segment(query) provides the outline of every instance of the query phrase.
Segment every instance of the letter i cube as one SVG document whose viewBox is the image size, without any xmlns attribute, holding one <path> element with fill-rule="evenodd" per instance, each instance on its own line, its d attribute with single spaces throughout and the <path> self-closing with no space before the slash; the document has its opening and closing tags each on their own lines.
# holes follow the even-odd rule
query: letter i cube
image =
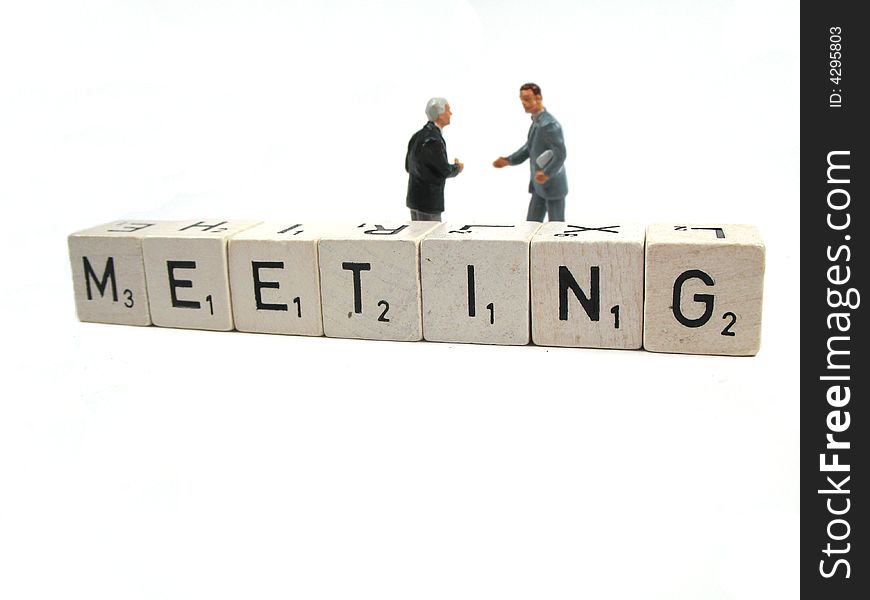
<svg viewBox="0 0 870 600">
<path fill-rule="evenodd" d="M 589 225 L 584 226 L 550 222 L 541 227 L 531 242 L 531 258 L 532 339 L 537 345 L 629 349 L 639 349 L 642 344 L 642 335 L 645 226 L 639 224 Z"/>
<path fill-rule="evenodd" d="M 142 243 L 150 307 L 153 323 L 158 326 L 228 331 L 233 329 L 233 323 L 228 273 L 227 254 L 228 240 L 235 234 L 256 225 L 259 221 L 245 221 L 204 220 L 179 223 L 172 231 L 146 236 Z"/>
<path fill-rule="evenodd" d="M 648 226 L 646 241 L 644 329 L 644 348 L 657 352 L 728 355 L 755 355 L 760 345 L 765 248 L 758 231 L 750 225 L 657 225 Z"/>
<path fill-rule="evenodd" d="M 318 336 L 323 335 L 318 257 L 318 239 L 327 226 L 314 224 L 264 222 L 240 233 L 230 239 L 228 252 L 231 294 L 235 326 L 239 331 Z"/>
<path fill-rule="evenodd" d="M 404 341 L 416 341 L 422 339 L 419 251 L 421 239 L 439 224 L 428 222 L 413 223 L 348 225 L 337 227 L 331 232 L 322 236 L 319 245 L 323 326 L 325 335 L 331 337 L 356 338 Z"/>
<path fill-rule="evenodd" d="M 152 324 L 149 308 L 143 259 L 142 240 L 146 234 L 173 231 L 178 225 L 174 221 L 130 220 L 114 222 L 73 233 L 68 239 L 77 315 L 81 321 L 147 326 Z"/>
<path fill-rule="evenodd" d="M 424 239 L 421 254 L 421 270 L 423 290 L 423 322 L 425 339 L 431 341 L 513 345 L 528 345 L 530 336 L 529 259 L 530 240 L 539 227 L 539 223 L 527 222 L 513 225 L 453 224 L 445 223 Z"/>
</svg>

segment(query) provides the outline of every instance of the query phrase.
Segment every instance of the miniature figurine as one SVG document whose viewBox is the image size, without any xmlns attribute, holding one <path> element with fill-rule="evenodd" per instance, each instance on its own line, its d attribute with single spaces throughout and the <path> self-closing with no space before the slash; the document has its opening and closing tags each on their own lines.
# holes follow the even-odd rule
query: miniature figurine
<svg viewBox="0 0 870 600">
<path fill-rule="evenodd" d="M 529 191 L 532 195 L 528 206 L 527 221 L 543 222 L 544 216 L 549 214 L 549 221 L 564 221 L 565 198 L 568 192 L 567 180 L 564 164 L 566 153 L 561 125 L 543 106 L 540 86 L 533 83 L 526 83 L 520 87 L 520 99 L 526 113 L 531 114 L 532 124 L 529 130 L 527 141 L 519 150 L 507 157 L 500 157 L 492 163 L 497 168 L 520 164 L 530 158 L 530 178 Z"/>
<path fill-rule="evenodd" d="M 458 175 L 465 167 L 457 158 L 452 165 L 448 161 L 445 142 L 441 130 L 450 123 L 451 109 L 445 98 L 433 98 L 428 101 L 425 111 L 429 121 L 422 129 L 413 135 L 409 142 L 405 165 L 409 178 L 406 205 L 410 210 L 412 221 L 441 221 L 441 214 L 444 209 L 444 188 L 446 179 Z"/>
</svg>

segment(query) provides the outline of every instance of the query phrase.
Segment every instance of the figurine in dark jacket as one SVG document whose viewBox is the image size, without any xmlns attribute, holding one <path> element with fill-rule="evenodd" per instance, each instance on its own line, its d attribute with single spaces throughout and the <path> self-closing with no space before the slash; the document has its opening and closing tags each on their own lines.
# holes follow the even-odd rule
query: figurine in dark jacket
<svg viewBox="0 0 870 600">
<path fill-rule="evenodd" d="M 526 160 L 530 160 L 530 176 L 529 191 L 532 195 L 530 200 L 526 220 L 542 222 L 545 215 L 549 215 L 549 221 L 564 221 L 565 199 L 568 191 L 567 178 L 564 166 L 566 153 L 562 130 L 558 121 L 544 109 L 540 87 L 533 83 L 526 83 L 520 87 L 520 99 L 525 112 L 531 115 L 532 121 L 526 144 L 509 156 L 497 158 L 492 164 L 497 168 L 520 164 Z"/>
<path fill-rule="evenodd" d="M 444 209 L 444 188 L 446 179 L 458 175 L 465 166 L 456 159 L 452 165 L 448 162 L 446 146 L 441 129 L 450 123 L 451 112 L 449 104 L 444 98 L 431 98 L 427 104 L 426 113 L 429 120 L 423 128 L 412 136 L 409 142 L 405 165 L 409 178 L 406 205 L 410 209 L 412 221 L 441 221 L 441 214 Z"/>
</svg>

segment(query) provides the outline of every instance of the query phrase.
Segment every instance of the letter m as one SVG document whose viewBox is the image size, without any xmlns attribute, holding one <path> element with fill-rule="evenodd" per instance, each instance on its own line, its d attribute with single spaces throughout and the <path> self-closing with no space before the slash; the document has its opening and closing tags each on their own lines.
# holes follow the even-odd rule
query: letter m
<svg viewBox="0 0 870 600">
<path fill-rule="evenodd" d="M 827 355 L 827 370 L 840 369 L 850 369 L 850 364 L 836 364 L 836 360 L 838 356 L 843 355 L 850 356 L 850 350 L 838 350 L 834 348 L 834 342 L 839 342 L 841 341 L 850 342 L 850 336 L 835 336 L 828 338 L 827 343 L 828 354 Z"/>
<path fill-rule="evenodd" d="M 103 273 L 102 278 L 98 279 L 97 275 L 87 257 L 83 256 L 83 262 L 87 295 L 88 301 L 93 299 L 91 284 L 92 278 L 102 298 L 105 296 L 106 288 L 111 280 L 112 293 L 113 301 L 117 302 L 118 298 L 116 280 L 114 266 L 113 257 L 108 257 Z"/>
<path fill-rule="evenodd" d="M 840 169 L 850 170 L 850 164 L 841 165 L 837 165 L 832 162 L 832 156 L 841 155 L 850 156 L 850 151 L 833 151 L 828 153 L 827 158 L 828 165 L 827 174 L 828 179 L 827 183 L 832 184 L 849 184 L 851 179 L 832 179 L 832 172 L 842 170 Z"/>
</svg>

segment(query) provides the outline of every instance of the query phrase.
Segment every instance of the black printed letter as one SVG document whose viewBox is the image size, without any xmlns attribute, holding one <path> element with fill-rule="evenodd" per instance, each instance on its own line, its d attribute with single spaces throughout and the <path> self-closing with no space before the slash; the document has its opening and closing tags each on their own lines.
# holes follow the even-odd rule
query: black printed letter
<svg viewBox="0 0 870 600">
<path fill-rule="evenodd" d="M 707 273 L 696 269 L 683 272 L 676 280 L 674 284 L 672 309 L 675 317 L 681 324 L 687 327 L 694 328 L 700 327 L 707 323 L 712 316 L 714 305 L 714 296 L 710 294 L 694 294 L 693 298 L 695 302 L 699 302 L 705 305 L 704 313 L 698 319 L 689 319 L 682 313 L 680 302 L 682 287 L 687 280 L 695 278 L 700 279 L 706 286 L 714 286 L 714 281 Z"/>
<path fill-rule="evenodd" d="M 199 309 L 202 305 L 197 301 L 178 300 L 176 292 L 176 288 L 193 288 L 193 283 L 189 280 L 179 280 L 175 279 L 174 272 L 175 269 L 196 269 L 196 261 L 167 261 L 167 265 L 172 305 L 173 307 Z"/>
<path fill-rule="evenodd" d="M 579 301 L 589 317 L 591 321 L 595 322 L 599 321 L 600 315 L 600 303 L 599 266 L 591 266 L 591 288 L 590 292 L 591 298 L 586 296 L 567 267 L 559 265 L 559 319 L 563 321 L 568 321 L 568 297 L 567 292 L 569 287 Z"/>
<path fill-rule="evenodd" d="M 93 278 L 101 296 L 105 296 L 105 289 L 111 280 L 113 301 L 118 302 L 115 272 L 114 269 L 113 256 L 107 259 L 102 279 L 97 281 L 97 276 L 92 267 L 86 255 L 83 260 L 85 275 L 86 288 L 88 300 L 92 300 L 91 278 Z"/>
<path fill-rule="evenodd" d="M 341 267 L 345 270 L 351 270 L 353 274 L 354 304 L 354 311 L 357 315 L 362 313 L 361 282 L 360 272 L 371 270 L 371 263 L 363 263 L 343 262 Z"/>
<path fill-rule="evenodd" d="M 284 269 L 284 262 L 262 262 L 252 261 L 252 269 L 254 285 L 254 290 L 257 310 L 288 311 L 288 304 L 271 304 L 263 303 L 261 293 L 261 288 L 267 288 L 278 289 L 281 285 L 275 281 L 261 281 L 259 277 L 259 271 L 261 268 L 268 269 Z"/>
</svg>

